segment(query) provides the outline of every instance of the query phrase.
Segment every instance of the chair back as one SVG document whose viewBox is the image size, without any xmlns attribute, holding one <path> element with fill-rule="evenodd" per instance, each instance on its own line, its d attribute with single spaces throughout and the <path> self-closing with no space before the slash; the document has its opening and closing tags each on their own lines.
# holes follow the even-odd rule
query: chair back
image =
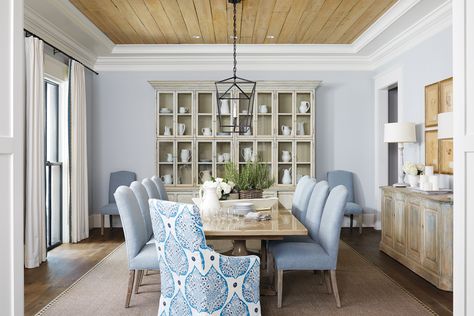
<svg viewBox="0 0 474 316">
<path fill-rule="evenodd" d="M 146 178 L 142 180 L 142 184 L 143 184 L 147 192 L 149 199 L 160 199 L 160 196 L 157 188 L 155 184 L 151 179 L 147 178 Z"/>
<path fill-rule="evenodd" d="M 344 185 L 339 185 L 331 190 L 327 199 L 323 212 L 318 233 L 318 242 L 333 260 L 334 268 L 336 267 L 339 244 L 340 232 L 342 223 L 344 216 L 344 207 L 346 203 L 347 194 L 347 190 Z"/>
<path fill-rule="evenodd" d="M 293 196 L 292 207 L 292 213 L 298 220 L 304 224 L 307 209 L 310 198 L 313 190 L 316 183 L 316 180 L 308 176 L 303 176 L 299 181 L 297 185 Z"/>
<path fill-rule="evenodd" d="M 341 170 L 335 170 L 333 171 L 329 171 L 327 174 L 327 179 L 331 190 L 332 189 L 339 185 L 344 185 L 348 191 L 347 203 L 348 202 L 355 202 L 354 199 L 353 177 L 353 173 L 349 171 Z"/>
<path fill-rule="evenodd" d="M 151 237 L 153 233 L 150 214 L 149 208 L 149 204 L 148 200 L 149 200 L 148 194 L 143 184 L 138 181 L 135 181 L 131 183 L 130 187 L 134 194 L 137 200 L 143 217 L 145 222 L 146 232 L 148 238 L 152 238 Z"/>
<path fill-rule="evenodd" d="M 140 207 L 136 197 L 132 190 L 128 187 L 124 186 L 120 186 L 114 194 L 123 227 L 129 263 L 132 259 L 136 257 L 148 240 L 146 233 L 146 228 L 144 219 L 140 210 Z"/>
<path fill-rule="evenodd" d="M 318 234 L 320 226 L 323 210 L 328 196 L 329 190 L 329 186 L 327 181 L 319 181 L 315 186 L 312 192 L 308 205 L 305 222 L 308 230 L 311 237 L 314 241 L 318 241 Z"/>
<path fill-rule="evenodd" d="M 168 200 L 168 197 L 167 192 L 163 183 L 161 179 L 155 175 L 151 179 L 154 183 L 156 186 L 160 196 L 161 201 L 162 200 Z"/>
<path fill-rule="evenodd" d="M 134 181 L 136 181 L 136 173 L 128 171 L 118 171 L 110 174 L 109 185 L 109 203 L 115 203 L 114 194 L 118 187 L 123 185 L 124 186 L 128 186 Z"/>
</svg>

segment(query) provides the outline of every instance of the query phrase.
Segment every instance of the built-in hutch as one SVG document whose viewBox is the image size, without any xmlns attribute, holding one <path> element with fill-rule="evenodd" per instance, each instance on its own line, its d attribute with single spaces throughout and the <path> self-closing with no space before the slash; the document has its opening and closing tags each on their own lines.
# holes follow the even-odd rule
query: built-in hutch
<svg viewBox="0 0 474 316">
<path fill-rule="evenodd" d="M 444 290 L 453 291 L 453 203 L 451 194 L 435 195 L 430 195 L 403 188 L 382 187 L 382 236 L 380 244 L 380 250 L 397 260 L 439 288 Z"/>
<path fill-rule="evenodd" d="M 220 129 L 216 105 L 215 82 L 199 81 L 150 81 L 156 92 L 156 175 L 169 178 L 166 185 L 171 200 L 188 202 L 197 195 L 203 172 L 210 172 L 213 177 L 223 177 L 224 171 L 223 156 L 229 156 L 230 160 L 242 166 L 245 162 L 243 154 L 244 148 L 251 148 L 254 155 L 268 165 L 276 181 L 275 186 L 264 192 L 264 196 L 278 196 L 283 205 L 290 207 L 294 189 L 299 177 L 306 175 L 315 176 L 315 116 L 316 110 L 315 91 L 320 81 L 258 81 L 254 100 L 252 129 L 248 135 L 224 134 Z M 291 168 L 291 183 L 283 185 L 282 180 L 284 171 Z M 291 161 L 282 161 L 282 151 L 290 151 Z M 305 112 L 299 109 L 302 102 L 307 102 L 309 109 Z M 181 153 L 190 150 L 189 159 L 182 159 Z M 286 135 L 282 129 L 283 125 L 291 128 L 291 133 Z M 246 114 L 239 109 L 237 114 L 239 118 Z M 230 122 L 232 113 L 223 117 Z M 266 105 L 266 111 L 261 111 L 261 105 Z"/>
</svg>

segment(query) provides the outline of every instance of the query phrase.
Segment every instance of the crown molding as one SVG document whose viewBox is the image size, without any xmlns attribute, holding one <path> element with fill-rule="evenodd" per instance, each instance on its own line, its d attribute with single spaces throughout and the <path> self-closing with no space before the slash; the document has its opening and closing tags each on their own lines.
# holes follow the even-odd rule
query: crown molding
<svg viewBox="0 0 474 316">
<path fill-rule="evenodd" d="M 376 69 L 397 57 L 427 39 L 451 26 L 452 26 L 452 5 L 451 1 L 446 1 L 434 10 L 414 24 L 372 53 L 369 57 L 372 69 Z"/>
<path fill-rule="evenodd" d="M 86 48 L 70 37 L 61 30 L 38 14 L 25 3 L 24 10 L 25 15 L 24 18 L 24 28 L 43 39 L 52 45 L 68 54 L 72 56 L 87 66 L 92 68 L 96 61 L 97 56 L 93 52 Z"/>
</svg>

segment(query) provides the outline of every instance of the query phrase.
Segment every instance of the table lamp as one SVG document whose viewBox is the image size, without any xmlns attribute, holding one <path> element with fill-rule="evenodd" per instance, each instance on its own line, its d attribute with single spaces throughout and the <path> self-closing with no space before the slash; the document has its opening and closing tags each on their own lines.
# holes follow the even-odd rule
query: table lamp
<svg viewBox="0 0 474 316">
<path fill-rule="evenodd" d="M 415 123 L 405 122 L 398 122 L 394 123 L 386 123 L 384 126 L 384 143 L 398 143 L 398 149 L 399 161 L 401 161 L 401 167 L 398 168 L 398 183 L 392 185 L 395 187 L 407 187 L 403 180 L 403 172 L 404 158 L 403 160 L 404 143 L 412 143 L 416 142 L 416 132 Z"/>
</svg>

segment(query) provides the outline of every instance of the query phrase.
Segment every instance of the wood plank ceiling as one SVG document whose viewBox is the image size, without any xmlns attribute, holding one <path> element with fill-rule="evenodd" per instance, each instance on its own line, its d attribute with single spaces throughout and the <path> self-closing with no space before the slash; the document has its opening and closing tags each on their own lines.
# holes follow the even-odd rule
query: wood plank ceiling
<svg viewBox="0 0 474 316">
<path fill-rule="evenodd" d="M 69 0 L 116 44 L 201 44 L 232 43 L 233 7 L 225 0 Z M 256 44 L 270 43 L 289 44 L 350 44 L 396 2 L 396 0 L 243 0 L 237 7 L 237 34 L 239 43 Z"/>
</svg>

